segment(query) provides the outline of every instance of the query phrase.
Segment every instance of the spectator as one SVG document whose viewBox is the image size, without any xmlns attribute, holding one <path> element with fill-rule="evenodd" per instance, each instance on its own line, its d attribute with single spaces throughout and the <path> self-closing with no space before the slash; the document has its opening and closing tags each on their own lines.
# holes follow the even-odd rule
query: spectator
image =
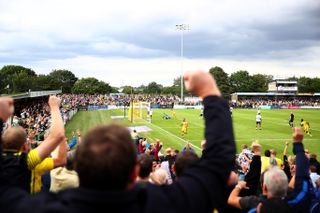
<svg viewBox="0 0 320 213">
<path fill-rule="evenodd" d="M 60 142 L 64 142 L 64 128 L 62 119 L 59 111 L 60 101 L 57 97 L 51 96 L 49 99 L 49 105 L 51 110 L 52 124 L 48 138 L 36 148 L 30 151 L 30 144 L 26 143 L 27 136 L 25 130 L 21 127 L 13 127 L 6 130 L 2 136 L 2 142 L 4 150 L 3 155 L 3 161 L 2 165 L 5 171 L 3 177 L 12 184 L 28 192 L 39 192 L 41 188 L 41 175 L 47 170 L 53 169 L 56 166 L 63 165 L 65 161 L 61 160 L 63 157 L 63 153 L 55 160 L 51 158 L 47 158 Z"/>
<path fill-rule="evenodd" d="M 280 159 L 276 157 L 276 150 L 275 149 L 271 149 L 270 152 L 272 160 L 273 159 L 275 159 L 276 163 L 277 166 L 281 168 L 283 168 L 283 161 Z"/>
<path fill-rule="evenodd" d="M 266 169 L 270 167 L 270 162 L 271 162 L 270 160 L 271 154 L 270 150 L 265 150 L 264 155 L 265 156 L 261 156 L 261 173 L 263 173 Z"/>
<path fill-rule="evenodd" d="M 199 159 L 197 155 L 194 152 L 190 151 L 184 151 L 186 152 L 179 153 L 176 159 L 175 163 L 173 167 L 174 173 L 175 174 L 177 178 L 181 177 L 185 170 L 195 164 Z"/>
<path fill-rule="evenodd" d="M 153 172 L 150 174 L 150 178 L 149 180 L 152 184 L 159 185 L 159 186 L 168 184 L 168 180 L 167 173 L 164 169 L 158 168 L 160 169 L 157 169 Z"/>
<path fill-rule="evenodd" d="M 308 170 L 309 166 L 308 160 L 304 153 L 303 144 L 302 145 L 303 134 L 301 128 L 294 128 L 293 140 L 294 144 L 294 152 L 297 156 L 295 181 L 294 186 L 294 191 L 290 191 L 288 195 L 288 180 L 286 174 L 278 167 L 272 167 L 265 171 L 263 175 L 262 186 L 262 196 L 250 196 L 240 197 L 239 194 L 243 189 L 247 189 L 247 185 L 245 181 L 240 181 L 231 193 L 228 200 L 229 204 L 238 208 L 246 210 L 251 209 L 256 210 L 259 212 L 270 212 L 272 208 L 277 210 L 277 212 L 304 212 L 309 211 L 311 204 L 312 190 L 310 191 L 309 178 L 309 174 Z"/>
<path fill-rule="evenodd" d="M 80 182 L 79 188 L 61 191 L 57 194 L 41 193 L 31 197 L 22 191 L 8 186 L 5 181 L 0 180 L 0 204 L 2 212 L 31 212 L 35 213 L 42 212 L 98 212 L 106 208 L 114 212 L 190 212 L 212 212 L 216 206 L 223 202 L 221 195 L 225 191 L 225 187 L 234 163 L 235 148 L 229 106 L 222 98 L 215 96 L 222 96 L 209 72 L 198 72 L 185 74 L 185 87 L 194 94 L 200 96 L 204 102 L 204 114 L 206 126 L 205 133 L 207 144 L 200 161 L 184 171 L 178 182 L 166 187 L 160 187 L 149 185 L 143 187 L 133 186 L 137 175 L 136 155 L 130 134 L 127 128 L 115 124 L 96 127 L 89 131 L 78 147 L 75 158 L 75 168 L 78 173 Z M 174 199 L 175 203 L 169 202 Z"/>
<path fill-rule="evenodd" d="M 252 159 L 250 165 L 250 170 L 246 173 L 244 181 L 245 180 L 246 181 L 248 188 L 248 189 L 243 191 L 242 195 L 256 195 L 258 191 L 259 181 L 260 181 L 261 161 L 261 146 L 259 143 L 253 142 L 251 146 L 253 153 Z"/>
<path fill-rule="evenodd" d="M 319 176 L 320 174 L 320 164 L 317 159 L 317 155 L 315 154 L 310 154 L 310 158 L 309 159 L 310 163 L 310 167 L 312 165 L 316 167 L 316 172 Z"/>
<path fill-rule="evenodd" d="M 51 170 L 50 174 L 51 178 L 51 182 L 50 191 L 55 192 L 57 192 L 63 189 L 74 188 L 78 187 L 79 185 L 79 180 L 77 172 L 74 169 L 74 160 L 75 152 L 70 152 L 70 154 L 68 154 L 67 159 L 66 166 L 62 167 L 54 168 L 56 169 Z"/>
<path fill-rule="evenodd" d="M 316 188 L 316 182 L 319 178 L 320 180 L 320 175 L 317 174 L 317 169 L 314 165 L 310 165 L 310 177 L 313 187 Z"/>
<path fill-rule="evenodd" d="M 182 152 L 186 152 L 189 151 L 195 153 L 195 151 L 192 147 L 191 143 L 189 142 L 187 142 L 185 146 L 182 150 Z"/>
<path fill-rule="evenodd" d="M 151 156 L 146 154 L 141 154 L 138 159 L 138 163 L 139 173 L 138 172 L 137 182 L 147 182 L 149 181 L 149 177 L 152 171 L 153 163 L 152 158 Z"/>
</svg>

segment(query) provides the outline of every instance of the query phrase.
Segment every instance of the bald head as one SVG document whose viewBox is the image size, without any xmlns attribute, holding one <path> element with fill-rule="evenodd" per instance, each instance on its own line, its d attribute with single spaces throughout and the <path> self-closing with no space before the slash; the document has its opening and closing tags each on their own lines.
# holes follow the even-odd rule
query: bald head
<svg viewBox="0 0 320 213">
<path fill-rule="evenodd" d="M 6 149 L 10 149 L 21 150 L 21 149 L 26 141 L 27 135 L 25 130 L 21 127 L 11 127 L 4 132 L 2 136 L 2 140 L 3 148 Z"/>
</svg>

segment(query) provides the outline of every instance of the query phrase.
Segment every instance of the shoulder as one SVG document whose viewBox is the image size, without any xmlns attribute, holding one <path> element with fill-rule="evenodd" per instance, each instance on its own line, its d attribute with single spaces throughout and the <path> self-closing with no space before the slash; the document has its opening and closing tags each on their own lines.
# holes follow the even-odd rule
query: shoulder
<svg viewBox="0 0 320 213">
<path fill-rule="evenodd" d="M 45 158 L 42 162 L 35 167 L 35 171 L 40 173 L 44 173 L 44 172 L 52 170 L 54 167 L 54 162 L 53 158 Z"/>
<path fill-rule="evenodd" d="M 37 149 L 34 149 L 30 151 L 27 155 L 27 161 L 28 167 L 30 170 L 34 169 L 37 165 L 41 163 L 41 160 L 38 152 Z"/>
<path fill-rule="evenodd" d="M 245 209 L 249 209 L 257 207 L 257 206 L 262 200 L 262 198 L 258 196 L 247 196 L 243 197 L 239 200 L 241 208 L 245 210 Z"/>
</svg>

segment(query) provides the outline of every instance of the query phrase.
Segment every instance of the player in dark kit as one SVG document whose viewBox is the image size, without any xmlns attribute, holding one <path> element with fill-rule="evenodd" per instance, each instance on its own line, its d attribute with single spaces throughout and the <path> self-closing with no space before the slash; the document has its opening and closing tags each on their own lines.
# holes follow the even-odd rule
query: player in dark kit
<svg viewBox="0 0 320 213">
<path fill-rule="evenodd" d="M 291 111 L 289 122 L 290 127 L 292 127 L 293 129 L 294 115 Z"/>
</svg>

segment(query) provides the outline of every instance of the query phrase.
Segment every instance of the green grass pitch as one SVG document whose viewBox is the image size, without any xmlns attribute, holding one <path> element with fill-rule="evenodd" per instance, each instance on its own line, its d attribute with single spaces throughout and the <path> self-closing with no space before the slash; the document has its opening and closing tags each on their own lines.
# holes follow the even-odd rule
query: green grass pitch
<svg viewBox="0 0 320 213">
<path fill-rule="evenodd" d="M 147 138 L 150 143 L 159 138 L 163 143 L 165 148 L 169 147 L 181 150 L 185 145 L 187 140 L 194 145 L 195 150 L 200 154 L 200 144 L 204 137 L 204 122 L 202 117 L 200 117 L 200 110 L 192 109 L 176 110 L 176 119 L 172 118 L 172 110 L 168 109 L 153 109 L 153 118 L 151 123 L 145 120 L 141 120 L 135 123 L 131 123 L 126 119 L 111 119 L 111 116 L 119 115 L 123 115 L 123 110 L 79 111 L 66 126 L 66 133 L 69 140 L 71 139 L 71 132 L 80 129 L 84 135 L 90 128 L 100 124 L 104 124 L 112 122 L 117 122 L 127 126 L 147 126 L 153 130 L 146 133 L 141 133 L 140 135 Z M 291 142 L 292 130 L 288 124 L 289 117 L 291 111 L 295 114 L 294 126 L 300 126 L 300 119 L 302 118 L 310 122 L 312 137 L 305 135 L 304 140 L 305 148 L 309 149 L 310 153 L 320 154 L 320 110 L 301 110 L 303 109 L 291 110 L 261 110 L 262 120 L 262 130 L 256 130 L 255 125 L 255 116 L 258 111 L 251 109 L 233 109 L 233 124 L 238 153 L 240 152 L 242 143 L 249 145 L 256 139 L 262 146 L 263 151 L 267 149 L 275 148 L 277 152 L 277 156 L 282 158 L 283 149 L 286 141 Z M 184 117 L 189 123 L 188 134 L 182 138 L 181 133 L 181 122 Z M 167 120 L 162 119 L 163 112 L 171 116 L 171 119 Z M 292 143 L 290 143 L 288 150 L 288 154 L 292 154 Z"/>
</svg>

